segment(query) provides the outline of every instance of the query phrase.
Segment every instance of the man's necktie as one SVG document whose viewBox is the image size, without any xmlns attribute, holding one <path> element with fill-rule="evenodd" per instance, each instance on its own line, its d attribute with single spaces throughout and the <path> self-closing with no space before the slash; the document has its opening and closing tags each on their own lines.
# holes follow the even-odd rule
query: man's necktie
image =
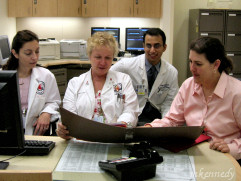
<svg viewBox="0 0 241 181">
<path fill-rule="evenodd" d="M 149 93 L 151 90 L 156 77 L 156 70 L 155 66 L 152 66 L 148 71 L 147 78 L 148 76 L 148 81 Z"/>
</svg>

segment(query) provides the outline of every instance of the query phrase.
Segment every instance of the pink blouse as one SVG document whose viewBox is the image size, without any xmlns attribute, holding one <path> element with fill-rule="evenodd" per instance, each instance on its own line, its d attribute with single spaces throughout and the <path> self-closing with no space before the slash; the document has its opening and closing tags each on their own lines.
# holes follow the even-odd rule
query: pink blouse
<svg viewBox="0 0 241 181">
<path fill-rule="evenodd" d="M 180 89 L 172 104 L 170 109 L 165 118 L 161 119 L 157 119 L 152 122 L 150 126 L 156 127 L 173 126 L 177 126 L 182 125 L 185 123 L 189 126 L 200 126 L 204 124 L 207 135 L 211 136 L 213 140 L 214 139 L 219 138 L 224 140 L 228 145 L 230 149 L 230 154 L 237 159 L 241 159 L 241 82 L 237 79 L 230 76 L 223 72 L 213 93 L 206 102 L 201 85 L 195 83 L 192 77 L 186 80 L 180 88 Z"/>
<path fill-rule="evenodd" d="M 30 80 L 30 76 L 29 76 L 25 78 L 19 78 L 19 86 L 20 90 L 21 104 L 23 112 L 27 110 L 28 106 L 28 96 L 29 88 Z"/>
</svg>

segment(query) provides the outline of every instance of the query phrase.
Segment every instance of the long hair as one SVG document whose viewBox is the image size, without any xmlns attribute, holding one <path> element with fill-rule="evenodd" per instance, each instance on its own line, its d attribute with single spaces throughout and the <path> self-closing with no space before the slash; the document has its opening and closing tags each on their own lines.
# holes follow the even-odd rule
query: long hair
<svg viewBox="0 0 241 181">
<path fill-rule="evenodd" d="M 198 53 L 199 54 L 203 54 L 205 55 L 207 60 L 211 63 L 214 63 L 218 58 L 221 62 L 221 63 L 218 69 L 218 70 L 221 74 L 224 70 L 227 74 L 231 72 L 233 68 L 233 64 L 231 60 L 226 56 L 225 49 L 223 45 L 220 41 L 219 39 L 211 37 L 201 37 L 194 41 L 190 44 L 190 50 L 192 50 Z"/>
<path fill-rule="evenodd" d="M 12 45 L 11 49 L 14 49 L 17 54 L 19 54 L 19 50 L 23 47 L 25 43 L 30 42 L 35 40 L 39 42 L 39 39 L 37 35 L 31 31 L 29 30 L 21 30 L 23 31 L 18 31 L 14 38 L 13 39 Z M 11 53 L 10 57 L 5 65 L 3 65 L 2 69 L 5 70 L 16 70 L 18 68 L 19 64 L 19 59 L 18 59 L 14 56 L 12 52 Z"/>
</svg>

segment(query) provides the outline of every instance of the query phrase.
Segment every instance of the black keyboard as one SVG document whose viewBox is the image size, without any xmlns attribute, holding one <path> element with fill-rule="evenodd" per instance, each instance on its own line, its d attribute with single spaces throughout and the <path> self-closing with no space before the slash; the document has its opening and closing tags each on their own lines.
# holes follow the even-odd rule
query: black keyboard
<svg viewBox="0 0 241 181">
<path fill-rule="evenodd" d="M 25 144 L 24 149 L 27 151 L 23 154 L 26 155 L 45 155 L 49 153 L 55 146 L 55 142 L 51 141 L 47 141 L 33 140 L 25 140 Z"/>
</svg>

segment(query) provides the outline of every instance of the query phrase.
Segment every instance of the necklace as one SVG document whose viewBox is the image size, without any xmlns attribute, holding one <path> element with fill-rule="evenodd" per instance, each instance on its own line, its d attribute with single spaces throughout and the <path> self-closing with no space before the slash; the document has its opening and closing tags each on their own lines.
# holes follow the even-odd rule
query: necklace
<svg viewBox="0 0 241 181">
<path fill-rule="evenodd" d="M 19 78 L 20 91 L 21 101 L 22 113 L 24 117 L 26 116 L 28 108 L 28 95 L 29 91 L 30 75 L 29 77 L 23 78 Z"/>
<path fill-rule="evenodd" d="M 24 85 L 24 79 L 23 78 L 19 78 L 19 85 Z"/>
</svg>

